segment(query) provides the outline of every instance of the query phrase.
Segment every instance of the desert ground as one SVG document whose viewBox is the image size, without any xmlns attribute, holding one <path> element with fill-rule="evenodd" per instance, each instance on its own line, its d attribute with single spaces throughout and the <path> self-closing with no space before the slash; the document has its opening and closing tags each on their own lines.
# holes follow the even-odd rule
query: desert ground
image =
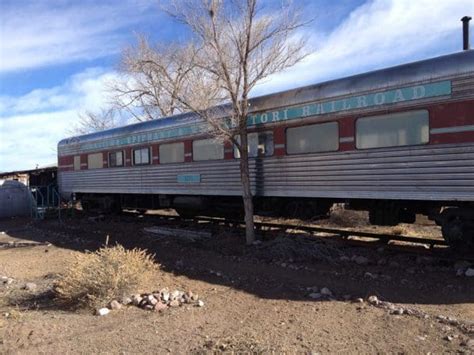
<svg viewBox="0 0 474 355">
<path fill-rule="evenodd" d="M 330 239 L 302 236 L 296 233 L 267 237 L 255 245 L 246 247 L 243 236 L 224 228 L 208 238 L 162 237 L 148 233 L 143 229 L 165 223 L 155 219 L 132 215 L 91 218 L 78 214 L 64 217 L 61 223 L 56 220 L 32 221 L 28 219 L 10 219 L 0 221 L 0 308 L 0 353 L 10 354 L 111 353 L 129 354 L 142 353 L 298 353 L 315 354 L 338 353 L 400 353 L 413 354 L 474 353 L 474 278 L 464 275 L 469 262 L 433 258 L 377 246 L 371 248 L 352 245 Z M 104 244 L 108 236 L 109 244 L 119 243 L 128 248 L 141 247 L 153 253 L 160 268 L 148 291 L 165 287 L 198 293 L 205 306 L 185 305 L 159 312 L 127 306 L 103 316 L 94 315 L 93 310 L 69 308 L 57 302 L 51 290 L 55 280 L 67 267 L 74 254 L 97 250 Z M 340 226 L 374 230 L 365 224 L 363 214 L 340 212 L 322 223 L 326 226 Z M 425 219 L 417 224 L 386 228 L 387 232 L 440 237 L 439 228 Z"/>
</svg>

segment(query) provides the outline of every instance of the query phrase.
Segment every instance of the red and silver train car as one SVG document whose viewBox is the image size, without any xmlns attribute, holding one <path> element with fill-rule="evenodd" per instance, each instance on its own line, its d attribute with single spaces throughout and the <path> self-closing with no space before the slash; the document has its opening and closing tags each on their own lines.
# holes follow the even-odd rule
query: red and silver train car
<svg viewBox="0 0 474 355">
<path fill-rule="evenodd" d="M 257 213 L 279 215 L 295 215 L 307 217 L 327 212 L 333 202 L 346 202 L 355 208 L 368 210 L 371 224 L 394 225 L 400 222 L 414 222 L 416 213 L 427 214 L 442 226 L 444 237 L 453 244 L 474 243 L 474 51 L 463 52 L 367 73 L 256 98 L 251 101 L 251 114 L 248 119 L 251 178 Z M 190 113 L 61 140 L 58 145 L 59 185 L 62 196 L 67 199 L 75 195 L 86 209 L 95 206 L 112 209 L 129 208 L 149 209 L 172 207 L 182 214 L 211 214 L 234 213 L 241 208 L 241 190 L 238 159 L 230 142 L 217 142 L 206 134 L 206 125 Z"/>
</svg>

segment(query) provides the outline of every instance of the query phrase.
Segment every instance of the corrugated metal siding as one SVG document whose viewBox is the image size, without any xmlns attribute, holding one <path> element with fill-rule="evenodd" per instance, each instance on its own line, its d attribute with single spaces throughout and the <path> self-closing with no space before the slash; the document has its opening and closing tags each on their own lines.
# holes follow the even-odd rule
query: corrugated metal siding
<svg viewBox="0 0 474 355">
<path fill-rule="evenodd" d="M 415 200 L 455 200 L 474 201 L 474 143 L 455 146 L 449 145 L 409 147 L 333 153 L 329 154 L 310 154 L 265 158 L 260 161 L 251 160 L 251 178 L 256 195 L 270 196 L 400 199 Z M 59 181 L 63 195 L 68 197 L 72 192 L 93 193 L 184 194 L 241 195 L 238 160 L 222 160 L 218 161 L 158 165 L 142 167 L 129 167 L 60 172 Z M 177 174 L 201 174 L 201 183 L 177 184 Z"/>
</svg>

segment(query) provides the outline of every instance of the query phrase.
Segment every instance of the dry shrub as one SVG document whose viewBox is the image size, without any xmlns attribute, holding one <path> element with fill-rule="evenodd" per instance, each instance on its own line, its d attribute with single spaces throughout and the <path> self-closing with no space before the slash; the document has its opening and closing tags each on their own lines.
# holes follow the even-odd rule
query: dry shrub
<svg viewBox="0 0 474 355">
<path fill-rule="evenodd" d="M 55 293 L 59 299 L 72 305 L 98 307 L 114 299 L 118 299 L 143 289 L 153 280 L 155 273 L 158 269 L 158 265 L 154 263 L 153 256 L 141 249 L 126 250 L 121 244 L 113 247 L 105 247 L 93 252 L 77 254 L 70 266 L 55 284 Z"/>
</svg>

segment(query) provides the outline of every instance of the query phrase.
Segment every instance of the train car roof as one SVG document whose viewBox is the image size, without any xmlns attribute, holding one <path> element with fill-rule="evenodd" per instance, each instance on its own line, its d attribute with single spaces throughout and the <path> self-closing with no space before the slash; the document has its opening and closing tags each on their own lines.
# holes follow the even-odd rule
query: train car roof
<svg viewBox="0 0 474 355">
<path fill-rule="evenodd" d="M 474 72 L 474 49 L 461 52 L 373 71 L 293 89 L 257 97 L 250 99 L 251 113 L 302 104 L 327 98 L 347 95 L 392 87 L 399 87 L 409 83 L 429 81 L 435 79 Z M 73 142 L 78 143 L 88 142 L 151 130 L 180 126 L 200 121 L 194 113 L 185 113 L 177 115 L 149 121 L 142 122 L 98 132 L 61 140 L 57 146 L 66 145 Z"/>
</svg>

